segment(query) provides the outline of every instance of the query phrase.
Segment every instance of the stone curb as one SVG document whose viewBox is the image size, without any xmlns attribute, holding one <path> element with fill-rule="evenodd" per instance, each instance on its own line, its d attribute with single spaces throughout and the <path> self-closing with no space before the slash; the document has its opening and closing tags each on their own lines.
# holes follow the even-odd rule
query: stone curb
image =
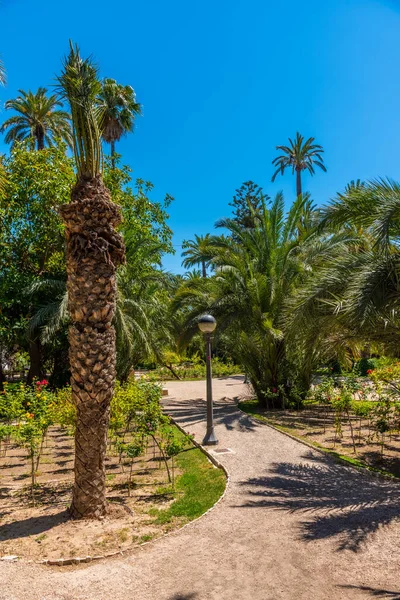
<svg viewBox="0 0 400 600">
<path fill-rule="evenodd" d="M 227 479 L 225 489 L 223 493 L 215 503 L 208 510 L 198 517 L 187 523 L 178 529 L 168 532 L 157 538 L 141 544 L 136 544 L 122 550 L 103 555 L 70 558 L 64 559 L 49 559 L 38 561 L 26 561 L 48 566 L 68 566 L 89 563 L 118 556 L 123 556 L 135 550 L 143 547 L 147 545 L 156 543 L 169 536 L 178 534 L 184 529 L 194 524 L 204 517 L 218 505 L 224 498 L 227 492 L 228 487 L 230 483 L 230 475 L 225 466 L 220 463 L 217 458 L 210 454 L 201 444 L 194 440 L 192 440 L 193 445 L 202 451 L 206 456 L 215 466 L 223 471 Z M 171 422 L 185 435 L 188 433 L 170 416 Z"/>
<path fill-rule="evenodd" d="M 384 481 L 398 482 L 399 478 L 394 475 L 392 476 L 377 472 L 371 469 L 366 466 L 356 465 L 340 457 L 335 455 L 328 449 L 321 449 L 311 443 L 306 441 L 287 432 L 262 419 L 256 417 L 244 411 L 239 407 L 240 401 L 237 406 L 238 410 L 249 419 L 267 426 L 297 442 L 302 444 L 319 453 L 330 458 L 334 461 L 359 471 L 361 473 L 370 475 L 376 478 L 386 480 Z"/>
</svg>

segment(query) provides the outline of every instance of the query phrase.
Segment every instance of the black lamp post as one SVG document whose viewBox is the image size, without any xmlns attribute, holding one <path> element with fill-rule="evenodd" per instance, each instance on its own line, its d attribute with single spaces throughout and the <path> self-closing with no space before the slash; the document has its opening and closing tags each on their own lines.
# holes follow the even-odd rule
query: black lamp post
<svg viewBox="0 0 400 600">
<path fill-rule="evenodd" d="M 211 347 L 211 333 L 216 329 L 216 321 L 214 317 L 210 315 L 202 315 L 198 321 L 198 325 L 201 332 L 205 335 L 206 349 L 206 363 L 207 385 L 207 427 L 206 434 L 203 440 L 203 445 L 214 445 L 219 444 L 214 431 L 213 412 L 212 387 Z"/>
</svg>

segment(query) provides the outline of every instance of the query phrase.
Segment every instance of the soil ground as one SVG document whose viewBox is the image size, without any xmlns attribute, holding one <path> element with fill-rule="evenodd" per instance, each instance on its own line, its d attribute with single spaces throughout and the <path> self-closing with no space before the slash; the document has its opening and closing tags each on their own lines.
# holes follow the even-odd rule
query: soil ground
<svg viewBox="0 0 400 600">
<path fill-rule="evenodd" d="M 65 430 L 53 426 L 49 431 L 40 461 L 34 490 L 35 502 L 33 507 L 30 482 L 30 464 L 26 457 L 26 451 L 14 445 L 7 449 L 7 455 L 0 458 L 0 556 L 14 555 L 33 560 L 83 557 L 101 555 L 124 549 L 134 544 L 152 539 L 184 523 L 185 519 L 177 518 L 161 526 L 151 514 L 154 509 L 167 509 L 174 500 L 164 464 L 160 459 L 157 448 L 149 445 L 145 456 L 135 459 L 133 465 L 132 482 L 128 493 L 130 460 L 126 459 L 120 462 L 115 453 L 109 452 L 106 461 L 109 513 L 102 521 L 74 522 L 68 518 L 67 509 L 70 503 L 73 477 L 74 451 L 73 437 Z"/>
<path fill-rule="evenodd" d="M 244 411 L 253 414 L 258 414 L 273 425 L 283 427 L 286 431 L 311 443 L 315 443 L 325 448 L 336 452 L 353 460 L 358 460 L 366 465 L 395 475 L 400 478 L 400 432 L 389 432 L 384 435 L 382 454 L 381 436 L 374 431 L 369 420 L 351 415 L 351 421 L 355 446 L 355 452 L 351 432 L 350 425 L 346 415 L 343 416 L 341 426 L 342 432 L 340 437 L 336 432 L 335 419 L 333 411 L 327 411 L 326 407 L 317 405 L 310 405 L 305 409 L 297 411 L 264 410 L 257 405 L 250 402 L 241 405 Z"/>
</svg>

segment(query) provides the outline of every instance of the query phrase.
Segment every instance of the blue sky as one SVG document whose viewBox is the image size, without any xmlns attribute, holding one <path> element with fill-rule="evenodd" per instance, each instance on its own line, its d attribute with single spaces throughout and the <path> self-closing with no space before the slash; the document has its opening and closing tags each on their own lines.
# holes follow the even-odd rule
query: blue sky
<svg viewBox="0 0 400 600">
<path fill-rule="evenodd" d="M 384 176 L 400 178 L 400 1 L 381 0 L 288 0 L 281 2 L 262 0 L 204 0 L 200 2 L 153 0 L 146 1 L 64 0 L 0 0 L 1 41 L 0 53 L 8 71 L 8 86 L 0 91 L 0 103 L 15 96 L 18 88 L 36 90 L 39 85 L 51 85 L 67 50 L 69 37 L 80 44 L 83 54 L 94 54 L 103 75 L 134 86 L 145 113 L 137 124 L 136 133 L 125 138 L 117 148 L 137 176 L 155 183 L 154 199 L 161 199 L 166 191 L 176 198 L 169 211 L 177 254 L 164 260 L 165 268 L 180 272 L 180 245 L 183 239 L 211 231 L 217 218 L 228 215 L 230 198 L 243 181 L 253 179 L 271 195 L 282 189 L 288 202 L 294 198 L 295 182 L 289 173 L 270 183 L 275 146 L 284 142 L 298 130 L 305 136 L 314 136 L 324 147 L 328 172 L 303 179 L 317 204 L 324 204 L 351 179 Z M 0 140 L 0 152 L 7 150 Z"/>
</svg>

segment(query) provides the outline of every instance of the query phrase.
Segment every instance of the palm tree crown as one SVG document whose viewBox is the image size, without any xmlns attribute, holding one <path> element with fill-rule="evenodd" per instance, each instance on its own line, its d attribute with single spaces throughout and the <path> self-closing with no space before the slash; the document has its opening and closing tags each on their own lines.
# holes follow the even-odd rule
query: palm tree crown
<svg viewBox="0 0 400 600">
<path fill-rule="evenodd" d="M 183 259 L 182 264 L 185 268 L 190 268 L 201 265 L 203 278 L 207 278 L 207 268 L 213 255 L 212 249 L 210 248 L 211 238 L 208 233 L 204 236 L 195 234 L 195 240 L 185 240 L 182 245 L 183 250 L 182 255 Z"/>
<path fill-rule="evenodd" d="M 283 174 L 286 168 L 292 168 L 292 173 L 296 173 L 296 188 L 297 196 L 302 195 L 301 172 L 305 170 L 309 171 L 312 175 L 315 173 L 314 164 L 326 172 L 326 168 L 323 161 L 322 155 L 324 151 L 321 145 L 314 143 L 315 138 L 311 137 L 306 140 L 304 137 L 297 132 L 294 141 L 289 138 L 289 146 L 277 146 L 276 149 L 282 151 L 283 155 L 278 156 L 271 162 L 277 168 L 272 177 L 273 182 L 279 173 Z"/>
<path fill-rule="evenodd" d="M 88 59 L 82 59 L 78 47 L 70 43 L 70 55 L 65 59 L 63 73 L 58 77 L 60 94 L 70 104 L 73 127 L 73 145 L 77 167 L 77 177 L 86 179 L 95 178 L 101 173 L 102 167 L 101 129 L 102 117 L 102 111 L 96 108 L 96 100 L 101 88 L 101 84 L 98 78 L 98 67 Z"/>
<path fill-rule="evenodd" d="M 134 89 L 130 85 L 124 86 L 118 83 L 113 79 L 107 78 L 103 80 L 101 90 L 99 94 L 98 101 L 103 113 L 102 130 L 102 136 L 105 142 L 110 143 L 111 147 L 111 154 L 114 155 L 115 151 L 115 142 L 120 140 L 123 134 L 133 131 L 136 117 L 141 115 L 141 105 L 136 102 L 136 97 Z"/>
<path fill-rule="evenodd" d="M 32 145 L 36 144 L 38 150 L 42 150 L 46 145 L 52 146 L 55 137 L 60 137 L 71 146 L 71 136 L 70 115 L 65 111 L 57 108 L 63 105 L 56 93 L 47 97 L 47 88 L 40 87 L 36 93 L 29 91 L 19 90 L 20 95 L 14 99 L 8 100 L 5 104 L 6 110 L 14 110 L 17 114 L 4 122 L 0 129 L 1 133 L 7 131 L 5 138 L 6 143 L 12 143 L 29 139 L 32 141 Z"/>
</svg>

